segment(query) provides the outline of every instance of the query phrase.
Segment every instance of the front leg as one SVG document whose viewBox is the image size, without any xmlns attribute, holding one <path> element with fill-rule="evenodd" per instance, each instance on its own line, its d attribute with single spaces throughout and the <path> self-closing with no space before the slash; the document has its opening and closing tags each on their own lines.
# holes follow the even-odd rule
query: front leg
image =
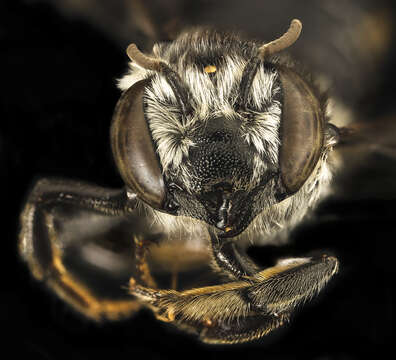
<svg viewBox="0 0 396 360">
<path fill-rule="evenodd" d="M 151 309 L 159 320 L 171 323 L 180 328 L 198 334 L 203 342 L 219 344 L 239 343 L 254 340 L 266 335 L 286 323 L 297 306 L 309 300 L 320 291 L 338 270 L 338 260 L 334 257 L 324 255 L 316 258 L 309 257 L 285 259 L 280 261 L 274 266 L 258 272 L 256 265 L 231 242 L 221 245 L 214 233 L 210 232 L 212 247 L 212 261 L 221 272 L 232 277 L 235 281 L 213 286 L 204 287 L 183 291 L 153 289 L 139 284 L 135 279 L 131 278 L 130 283 L 130 293 Z"/>
<path fill-rule="evenodd" d="M 215 264 L 221 272 L 236 280 L 252 280 L 252 286 L 248 287 L 244 293 L 246 299 L 252 308 L 259 312 L 277 314 L 287 312 L 298 303 L 300 298 L 308 299 L 313 297 L 324 285 L 328 281 L 327 274 L 323 273 L 318 269 L 317 260 L 311 260 L 310 258 L 290 259 L 279 261 L 276 266 L 272 267 L 260 272 L 258 267 L 249 257 L 244 251 L 240 250 L 234 242 L 221 243 L 213 231 L 209 230 L 211 238 L 213 257 Z M 279 277 L 274 275 L 282 273 L 297 264 L 306 262 L 307 266 L 301 266 L 298 271 L 292 270 L 293 277 L 283 276 Z M 281 295 L 278 300 L 278 306 L 273 306 L 272 301 L 276 302 L 273 295 L 277 296 Z M 265 281 L 254 284 L 256 279 L 263 279 Z M 305 288 L 303 282 L 307 282 L 312 286 Z M 275 281 L 277 282 L 276 286 L 270 285 Z M 328 258 L 324 254 L 324 259 Z M 273 299 L 269 304 L 269 299 Z M 271 281 L 267 280 L 271 277 Z"/>
<path fill-rule="evenodd" d="M 309 258 L 293 259 L 293 258 L 278 262 L 276 266 L 272 267 L 260 272 L 258 266 L 251 260 L 247 254 L 243 251 L 233 242 L 221 243 L 213 231 L 209 230 L 211 238 L 212 249 L 215 266 L 224 274 L 233 279 L 240 280 L 252 280 L 252 286 L 248 287 L 244 293 L 246 299 L 252 308 L 259 312 L 278 314 L 286 311 L 290 311 L 294 304 L 298 303 L 300 298 L 308 299 L 313 297 L 322 287 L 328 280 L 325 274 L 318 270 L 317 265 L 312 266 L 318 262 Z M 307 266 L 301 266 L 298 271 L 293 270 L 293 278 L 283 275 L 279 278 L 274 276 L 301 262 L 307 262 Z M 279 306 L 275 306 L 267 300 L 272 298 L 275 290 L 281 294 L 279 301 Z M 309 283 L 311 287 L 304 290 L 304 286 L 300 285 L 305 281 Z M 261 278 L 266 281 L 253 284 L 256 280 Z M 276 286 L 270 286 L 273 281 L 277 282 Z M 273 280 L 268 281 L 269 277 Z M 281 304 L 285 307 L 284 311 Z"/>
<path fill-rule="evenodd" d="M 309 300 L 321 290 L 337 271 L 338 267 L 338 261 L 335 257 L 323 256 L 316 258 L 309 257 L 286 259 L 279 261 L 275 266 L 261 271 L 257 271 L 257 266 L 231 242 L 222 244 L 213 232 L 209 231 L 212 247 L 212 261 L 217 269 L 235 280 L 224 284 L 193 289 L 184 291 L 166 290 L 159 290 L 141 285 L 132 277 L 130 281 L 130 293 L 151 309 L 159 320 L 171 323 L 181 329 L 198 334 L 203 342 L 219 344 L 239 343 L 254 340 L 266 335 L 277 328 L 285 324 L 297 306 Z"/>
<path fill-rule="evenodd" d="M 299 258 L 280 261 L 276 266 L 257 273 L 246 280 L 237 281 L 219 285 L 200 288 L 180 292 L 172 290 L 160 290 L 152 289 L 138 285 L 132 278 L 130 282 L 130 292 L 140 300 L 150 306 L 159 320 L 172 323 L 178 327 L 199 334 L 202 341 L 209 343 L 223 344 L 238 343 L 254 340 L 264 336 L 287 322 L 294 309 L 300 304 L 310 299 L 323 288 L 330 278 L 337 272 L 338 262 L 336 258 L 324 256 L 319 258 Z"/>
<path fill-rule="evenodd" d="M 43 179 L 36 183 L 29 196 L 21 216 L 21 230 L 19 240 L 19 250 L 35 278 L 42 281 L 76 310 L 95 320 L 108 319 L 115 319 L 129 315 L 137 310 L 140 306 L 136 301 L 127 296 L 122 288 L 134 271 L 134 255 L 135 249 L 132 237 L 142 236 L 139 227 L 140 222 L 134 210 L 136 204 L 133 197 L 127 195 L 125 190 L 104 189 L 96 186 L 74 181 L 58 179 Z M 124 226 L 127 230 L 132 225 L 130 234 L 122 240 L 118 233 L 111 234 L 111 228 Z M 104 237 L 105 231 L 110 233 L 110 241 Z M 115 251 L 121 247 L 125 251 Z"/>
<path fill-rule="evenodd" d="M 209 229 L 213 261 L 212 264 L 216 269 L 225 275 L 233 279 L 243 279 L 256 273 L 260 270 L 241 249 L 232 241 L 223 243 L 217 236 L 212 229 Z"/>
</svg>

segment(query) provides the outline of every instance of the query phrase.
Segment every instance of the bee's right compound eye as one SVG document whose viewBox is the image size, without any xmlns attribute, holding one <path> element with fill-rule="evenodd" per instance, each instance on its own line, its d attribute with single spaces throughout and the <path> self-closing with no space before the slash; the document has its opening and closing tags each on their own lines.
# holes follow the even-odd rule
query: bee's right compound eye
<svg viewBox="0 0 396 360">
<path fill-rule="evenodd" d="M 119 171 L 123 180 L 127 186 L 137 193 L 138 197 L 152 207 L 159 210 L 167 211 L 166 200 L 167 191 L 163 178 L 160 163 L 155 151 L 154 145 L 144 113 L 143 97 L 145 88 L 148 84 L 149 80 L 141 80 L 130 87 L 121 97 L 115 109 L 111 130 L 111 140 L 113 155 Z"/>
</svg>

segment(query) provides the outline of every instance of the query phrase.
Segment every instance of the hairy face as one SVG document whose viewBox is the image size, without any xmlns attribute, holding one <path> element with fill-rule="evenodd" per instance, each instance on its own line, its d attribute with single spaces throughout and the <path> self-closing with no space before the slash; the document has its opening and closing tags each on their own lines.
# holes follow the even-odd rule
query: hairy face
<svg viewBox="0 0 396 360">
<path fill-rule="evenodd" d="M 311 203 L 319 197 L 320 190 L 317 184 L 326 184 L 329 177 L 327 169 L 322 162 L 314 172 L 314 177 L 304 185 L 297 195 L 287 202 L 288 206 L 279 206 L 277 197 L 279 190 L 279 154 L 281 146 L 280 135 L 282 120 L 282 88 L 276 62 L 261 62 L 255 72 L 242 107 L 240 103 L 240 88 L 244 72 L 250 60 L 257 52 L 257 44 L 239 39 L 237 36 L 199 29 L 182 35 L 172 43 L 155 45 L 153 51 L 155 56 L 168 64 L 180 77 L 181 90 L 187 94 L 192 110 L 186 117 L 172 85 L 163 73 L 145 70 L 135 64 L 131 65 L 132 71 L 120 81 L 120 88 L 126 88 L 138 80 L 146 78 L 151 80 L 144 93 L 144 111 L 170 196 L 177 209 L 175 214 L 198 219 L 216 227 L 221 237 L 234 237 L 241 233 L 255 220 L 254 227 L 269 228 L 277 227 L 294 217 L 301 217 Z M 325 159 L 327 144 L 325 144 L 321 158 Z M 274 208 L 270 215 L 265 209 Z"/>
<path fill-rule="evenodd" d="M 243 231 L 268 202 L 272 202 L 268 188 L 273 175 L 277 171 L 281 106 L 279 99 L 280 88 L 276 69 L 270 65 L 262 65 L 254 78 L 246 106 L 242 110 L 237 108 L 238 92 L 243 71 L 254 49 L 252 43 L 243 43 L 245 50 L 241 52 L 242 42 L 235 39 L 229 43 L 232 48 L 224 49 L 224 39 L 216 33 L 204 32 L 186 36 L 168 46 L 159 46 L 153 50 L 159 57 L 168 59 L 180 76 L 191 97 L 190 102 L 194 110 L 188 118 L 183 118 L 177 99 L 165 77 L 155 73 L 145 95 L 146 115 L 164 172 L 166 181 L 171 187 L 172 194 L 179 205 L 179 214 L 194 217 L 215 226 L 229 236 L 234 236 Z M 185 42 L 191 44 L 180 58 L 178 55 Z M 206 71 L 210 65 L 211 72 Z M 205 47 L 205 51 L 199 50 Z"/>
</svg>

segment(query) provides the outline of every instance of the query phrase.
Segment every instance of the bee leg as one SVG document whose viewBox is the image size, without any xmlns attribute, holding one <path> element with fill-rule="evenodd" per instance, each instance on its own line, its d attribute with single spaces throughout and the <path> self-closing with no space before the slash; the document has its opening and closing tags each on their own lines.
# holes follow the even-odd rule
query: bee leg
<svg viewBox="0 0 396 360">
<path fill-rule="evenodd" d="M 220 243 L 217 237 L 212 230 L 209 230 L 210 236 L 213 261 L 214 267 L 229 277 L 235 279 L 241 279 L 247 276 L 251 276 L 259 271 L 259 268 L 254 263 L 234 242 Z"/>
<path fill-rule="evenodd" d="M 157 287 L 156 283 L 151 274 L 148 264 L 146 260 L 147 251 L 148 251 L 147 247 L 156 241 L 149 240 L 145 237 L 139 236 L 134 236 L 135 250 L 135 263 L 134 276 L 131 278 L 136 280 L 137 282 L 152 288 L 156 288 Z"/>
<path fill-rule="evenodd" d="M 257 273 L 248 279 L 212 286 L 183 291 L 150 289 L 137 284 L 133 279 L 130 283 L 130 293 L 149 306 L 154 312 L 159 320 L 169 322 L 182 329 L 198 334 L 203 342 L 217 344 L 240 343 L 257 339 L 268 334 L 286 323 L 294 309 L 300 304 L 310 299 L 321 290 L 338 269 L 338 262 L 336 258 L 324 256 L 319 258 L 300 258 L 283 260 L 273 267 Z"/>
<path fill-rule="evenodd" d="M 289 262 L 293 267 L 295 262 L 304 261 L 310 263 L 305 274 L 303 265 L 298 273 L 300 277 L 294 277 L 293 282 L 285 281 L 285 288 L 289 298 L 284 300 L 284 304 L 290 303 L 294 303 L 293 299 L 302 296 L 305 298 L 313 297 L 316 291 L 321 288 L 323 282 L 319 279 L 323 279 L 325 284 L 327 281 L 327 276 L 333 276 L 328 274 L 322 273 L 319 270 L 324 268 L 311 265 L 317 261 L 310 258 L 292 259 L 285 260 L 285 262 L 280 261 L 277 265 L 268 269 L 259 272 L 258 268 L 248 256 L 244 253 L 232 242 L 227 243 L 220 246 L 216 236 L 210 231 L 212 246 L 213 256 L 215 263 L 223 272 L 223 273 L 240 280 L 259 276 L 262 277 L 266 274 L 270 274 L 272 278 L 277 272 L 282 272 L 290 265 L 284 265 Z M 248 302 L 258 311 L 268 313 L 267 292 L 271 287 L 264 281 L 264 287 L 261 285 L 254 286 L 246 290 L 245 295 Z M 298 286 L 298 281 L 302 282 L 306 281 L 313 285 L 310 289 L 311 294 L 300 294 L 299 290 L 303 288 Z M 277 314 L 283 312 L 282 308 L 278 308 L 273 312 Z M 335 263 L 338 267 L 338 262 L 334 257 Z M 324 264 L 320 260 L 318 264 Z"/>
<path fill-rule="evenodd" d="M 255 277 L 262 280 L 256 284 L 248 288 L 245 293 L 246 298 L 254 309 L 259 312 L 276 315 L 293 311 L 296 306 L 309 300 L 319 293 L 322 289 L 338 270 L 339 264 L 337 259 L 332 256 L 323 255 L 319 257 L 292 258 L 279 261 L 275 266 L 259 272 Z"/>
<path fill-rule="evenodd" d="M 119 254 L 109 251 L 90 241 L 91 237 L 102 233 L 104 222 L 111 225 L 118 223 L 125 218 L 125 214 L 133 212 L 134 204 L 129 201 L 125 194 L 125 190 L 111 190 L 73 181 L 44 179 L 37 182 L 29 196 L 21 216 L 21 229 L 19 241 L 19 252 L 28 265 L 34 277 L 44 282 L 47 286 L 76 310 L 93 320 L 114 319 L 128 316 L 141 307 L 136 301 L 125 295 L 121 287 L 130 276 L 125 277 L 125 273 L 130 274 L 130 270 L 126 268 L 120 269 Z M 108 292 L 104 292 L 103 284 L 97 281 L 98 271 L 116 282 Z M 98 258 L 103 259 L 103 264 L 110 264 L 108 268 L 100 267 Z M 71 221 L 65 225 L 66 219 L 70 218 L 70 214 L 74 214 Z M 89 250 L 86 257 L 80 256 L 83 251 Z M 132 254 L 129 258 L 125 260 L 124 265 L 129 263 Z M 91 263 L 87 263 L 87 258 L 91 258 Z M 66 231 L 61 232 L 64 226 Z"/>
<path fill-rule="evenodd" d="M 240 279 L 247 276 L 250 276 L 258 272 L 258 267 L 238 248 L 236 244 L 231 242 L 218 246 L 212 246 L 212 253 L 214 261 L 213 265 L 226 275 L 234 279 Z"/>
</svg>

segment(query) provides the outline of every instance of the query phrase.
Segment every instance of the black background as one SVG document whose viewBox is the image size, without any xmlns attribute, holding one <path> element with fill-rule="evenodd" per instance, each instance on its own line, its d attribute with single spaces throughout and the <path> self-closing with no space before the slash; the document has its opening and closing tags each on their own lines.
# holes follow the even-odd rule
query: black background
<svg viewBox="0 0 396 360">
<path fill-rule="evenodd" d="M 17 253 L 18 216 L 33 180 L 46 175 L 81 179 L 105 186 L 122 186 L 112 162 L 108 134 L 112 112 L 119 95 L 114 82 L 126 69 L 127 58 L 119 45 L 106 33 L 86 21 L 63 16 L 48 3 L 12 1 L 0 4 L 0 167 L 2 216 L 1 220 L 0 285 L 0 325 L 5 332 L 0 339 L 2 353 L 9 346 L 15 355 L 24 355 L 42 359 L 147 358 L 215 358 L 235 356 L 243 358 L 285 359 L 355 359 L 379 355 L 391 347 L 393 340 L 395 304 L 395 253 L 392 248 L 396 233 L 395 226 L 396 188 L 395 184 L 396 164 L 390 159 L 377 154 L 365 159 L 365 163 L 348 178 L 343 190 L 356 195 L 361 187 L 365 190 L 362 196 L 334 196 L 321 205 L 317 212 L 317 220 L 301 226 L 295 231 L 291 245 L 280 248 L 253 249 L 251 253 L 259 262 L 266 263 L 271 258 L 288 254 L 298 254 L 317 249 L 326 249 L 336 254 L 341 262 L 341 272 L 320 297 L 298 312 L 289 326 L 266 339 L 246 345 L 213 347 L 202 345 L 193 338 L 155 320 L 149 312 L 142 312 L 130 320 L 112 324 L 97 325 L 80 318 L 33 279 Z M 379 86 L 358 104 L 368 107 L 367 113 L 381 112 L 385 115 L 393 115 L 393 89 L 395 59 L 391 53 L 378 72 Z M 385 191 L 371 191 L 374 187 Z"/>
</svg>

